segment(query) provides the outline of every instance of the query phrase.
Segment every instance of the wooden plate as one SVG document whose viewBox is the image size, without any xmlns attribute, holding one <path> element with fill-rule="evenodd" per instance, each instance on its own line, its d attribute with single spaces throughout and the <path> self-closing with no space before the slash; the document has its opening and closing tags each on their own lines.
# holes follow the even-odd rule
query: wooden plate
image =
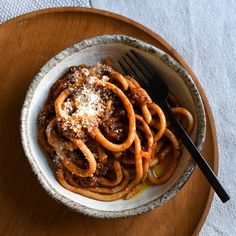
<svg viewBox="0 0 236 236">
<path fill-rule="evenodd" d="M 207 134 L 203 152 L 207 160 L 214 170 L 218 172 L 218 158 L 217 143 L 214 122 L 208 102 L 203 90 L 192 71 L 177 52 L 165 41 L 158 35 L 138 23 L 113 13 L 94 9 L 78 8 L 61 8 L 57 9 L 49 9 L 35 12 L 18 17 L 0 25 L 0 93 L 1 97 L 0 116 L 0 141 L 1 145 L 0 154 L 0 203 L 1 207 L 0 214 L 0 235 L 124 235 L 157 235 L 161 236 L 198 234 L 209 210 L 213 196 L 213 192 L 197 167 L 188 182 L 177 195 L 161 207 L 152 211 L 139 216 L 124 219 L 104 220 L 86 217 L 70 210 L 49 197 L 34 177 L 21 147 L 19 128 L 19 120 L 21 108 L 27 88 L 35 74 L 49 58 L 64 48 L 83 39 L 102 34 L 112 34 L 116 33 L 129 35 L 140 39 L 157 46 L 171 55 L 188 71 L 196 83 L 203 99 L 207 117 Z"/>
</svg>

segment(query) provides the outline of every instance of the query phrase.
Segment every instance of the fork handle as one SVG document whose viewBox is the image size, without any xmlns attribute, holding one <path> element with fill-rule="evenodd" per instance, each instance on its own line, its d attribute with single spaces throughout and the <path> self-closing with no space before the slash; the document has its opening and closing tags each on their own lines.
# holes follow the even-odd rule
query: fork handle
<svg viewBox="0 0 236 236">
<path fill-rule="evenodd" d="M 227 202 L 230 198 L 229 196 L 220 183 L 211 168 L 208 164 L 195 145 L 189 136 L 185 131 L 184 129 L 173 115 L 167 102 L 164 102 L 161 106 L 169 121 L 171 125 L 175 130 L 177 134 L 184 144 L 188 151 L 191 155 L 207 179 L 214 190 L 223 203 Z"/>
</svg>

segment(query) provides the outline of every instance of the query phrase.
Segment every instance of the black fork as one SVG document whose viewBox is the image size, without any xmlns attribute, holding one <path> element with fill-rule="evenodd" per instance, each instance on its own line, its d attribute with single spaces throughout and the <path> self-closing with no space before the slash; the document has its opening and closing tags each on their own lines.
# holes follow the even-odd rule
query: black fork
<svg viewBox="0 0 236 236">
<path fill-rule="evenodd" d="M 149 94 L 153 101 L 159 105 L 163 110 L 170 124 L 174 129 L 181 140 L 207 179 L 212 187 L 215 191 L 223 203 L 227 202 L 230 198 L 218 180 L 216 176 L 189 136 L 185 131 L 181 125 L 176 119 L 172 113 L 169 105 L 167 101 L 169 92 L 169 90 L 167 86 L 154 69 L 152 65 L 141 55 L 137 51 L 131 50 L 127 53 L 117 61 L 125 73 L 134 77 L 140 84 Z"/>
</svg>

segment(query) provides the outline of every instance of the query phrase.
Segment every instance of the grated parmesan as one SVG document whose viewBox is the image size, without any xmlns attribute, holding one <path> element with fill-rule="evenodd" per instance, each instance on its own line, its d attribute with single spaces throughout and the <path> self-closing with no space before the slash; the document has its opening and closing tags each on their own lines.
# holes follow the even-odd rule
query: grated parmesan
<svg viewBox="0 0 236 236">
<path fill-rule="evenodd" d="M 76 87 L 71 88 L 71 96 L 66 99 L 63 103 L 63 119 L 58 119 L 60 126 L 64 132 L 71 132 L 78 137 L 85 137 L 85 130 L 91 131 L 90 130 L 99 124 L 100 117 L 104 114 L 105 110 L 105 101 L 101 97 L 101 90 L 95 86 L 95 83 L 98 78 L 93 76 L 88 76 L 84 82 L 80 84 L 76 84 Z"/>
<path fill-rule="evenodd" d="M 111 92 L 103 88 L 104 83 L 110 80 L 109 76 L 103 74 L 111 71 L 110 67 L 103 65 L 99 64 L 89 69 L 87 68 L 79 68 L 72 71 L 67 77 L 69 81 L 68 88 L 70 96 L 63 102 L 62 107 L 62 116 L 57 117 L 58 126 L 64 135 L 84 139 L 86 140 L 89 132 L 92 136 L 92 134 L 94 127 L 98 127 L 102 121 L 102 117 L 105 115 L 107 102 L 112 96 Z"/>
<path fill-rule="evenodd" d="M 87 84 L 83 84 L 82 89 L 80 89 L 76 92 L 75 99 L 75 105 L 77 109 L 76 110 L 72 115 L 74 117 L 88 116 L 86 117 L 94 116 L 92 117 L 98 116 L 102 113 L 104 112 L 104 106 L 103 101 L 101 98 L 99 91 L 97 91 L 91 83 L 85 83 Z"/>
</svg>

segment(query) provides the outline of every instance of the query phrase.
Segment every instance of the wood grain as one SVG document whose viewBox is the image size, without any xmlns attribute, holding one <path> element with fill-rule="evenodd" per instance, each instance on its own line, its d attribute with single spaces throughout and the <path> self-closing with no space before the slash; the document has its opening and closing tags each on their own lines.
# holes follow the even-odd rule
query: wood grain
<svg viewBox="0 0 236 236">
<path fill-rule="evenodd" d="M 56 53 L 68 46 L 83 39 L 97 35 L 118 33 L 132 36 L 152 44 L 164 50 L 171 55 L 184 66 L 196 82 L 204 102 L 207 116 L 207 134 L 203 154 L 216 172 L 218 171 L 218 155 L 214 121 L 205 94 L 192 71 L 176 51 L 158 35 L 137 23 L 126 18 L 107 12 L 93 9 L 67 8 L 61 8 L 35 12 L 18 17 L 5 23 L 0 26 L 0 95 L 1 99 L 0 114 L 0 141 L 1 145 L 0 152 L 0 235 L 108 235 L 157 235 L 161 236 L 176 235 L 197 235 L 206 217 L 214 194 L 197 167 L 188 182 L 177 195 L 161 207 L 145 214 L 125 219 L 107 220 L 101 220 L 87 217 L 74 212 L 50 198 L 42 188 L 33 174 L 22 150 L 19 131 L 19 122 L 20 113 L 26 91 L 33 77 L 45 62 Z"/>
</svg>

